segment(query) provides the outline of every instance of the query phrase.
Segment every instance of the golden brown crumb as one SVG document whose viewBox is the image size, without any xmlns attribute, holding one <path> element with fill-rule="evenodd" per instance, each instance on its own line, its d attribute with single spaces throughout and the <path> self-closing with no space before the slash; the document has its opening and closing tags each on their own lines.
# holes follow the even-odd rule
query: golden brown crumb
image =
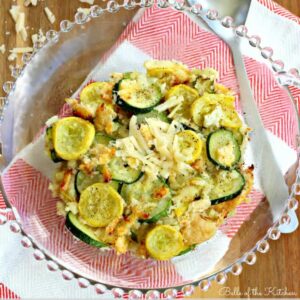
<svg viewBox="0 0 300 300">
<path fill-rule="evenodd" d="M 202 172 L 204 171 L 205 167 L 205 163 L 203 159 L 199 159 L 197 160 L 191 164 L 191 167 L 197 171 L 201 173 Z"/>
<path fill-rule="evenodd" d="M 104 166 L 103 170 L 103 174 L 104 182 L 110 182 L 112 180 L 112 176 L 108 168 L 106 167 L 108 166 Z"/>
<path fill-rule="evenodd" d="M 78 101 L 74 99 L 66 99 L 66 101 L 71 107 L 73 111 L 73 114 L 78 117 L 82 118 L 86 120 L 90 120 L 90 122 L 93 118 L 92 112 L 89 109 L 82 105 L 78 103 Z"/>
<path fill-rule="evenodd" d="M 168 189 L 166 187 L 162 187 L 158 189 L 153 192 L 153 197 L 157 199 L 161 199 L 162 198 L 168 193 Z"/>
<path fill-rule="evenodd" d="M 216 223 L 210 220 L 206 220 L 199 215 L 198 214 L 194 214 L 192 219 L 188 221 L 186 220 L 181 223 L 181 232 L 185 241 L 186 244 L 190 245 L 202 243 L 210 238 L 215 234 L 217 230 L 217 226 Z"/>
<path fill-rule="evenodd" d="M 110 106 L 103 103 L 97 108 L 94 122 L 95 126 L 98 131 L 104 131 L 108 134 L 112 134 L 115 128 L 114 129 L 114 124 L 113 120 L 115 119 L 117 115 L 111 106 Z"/>
<path fill-rule="evenodd" d="M 63 179 L 60 185 L 61 190 L 63 191 L 67 191 L 69 187 L 71 181 L 72 175 L 72 170 L 67 170 L 64 174 Z"/>
<path fill-rule="evenodd" d="M 129 241 L 127 237 L 125 236 L 119 236 L 116 241 L 115 246 L 117 253 L 117 254 L 121 254 L 126 253 L 128 249 Z"/>
<path fill-rule="evenodd" d="M 114 219 L 105 229 L 105 232 L 110 235 L 114 232 L 118 224 L 121 220 L 120 218 L 118 218 Z"/>
</svg>

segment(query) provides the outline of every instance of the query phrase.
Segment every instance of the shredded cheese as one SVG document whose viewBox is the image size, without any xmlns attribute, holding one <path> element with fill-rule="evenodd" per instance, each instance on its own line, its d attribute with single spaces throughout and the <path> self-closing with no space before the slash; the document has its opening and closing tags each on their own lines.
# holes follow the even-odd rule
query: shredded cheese
<svg viewBox="0 0 300 300">
<path fill-rule="evenodd" d="M 88 15 L 90 13 L 91 9 L 89 8 L 85 8 L 79 7 L 78 9 L 77 7 L 77 12 L 80 12 L 86 15 Z"/>
<path fill-rule="evenodd" d="M 11 53 L 20 54 L 24 53 L 33 52 L 33 48 L 31 47 L 22 47 L 18 48 L 14 48 L 11 50 L 9 50 Z"/>
<path fill-rule="evenodd" d="M 8 61 L 13 61 L 17 59 L 17 54 L 15 53 L 11 53 L 8 57 Z"/>
<path fill-rule="evenodd" d="M 176 114 L 178 110 L 182 107 L 182 102 L 180 103 L 176 106 L 175 107 L 172 111 L 168 116 L 168 118 L 173 118 Z"/>
<path fill-rule="evenodd" d="M 37 4 L 37 0 L 24 0 L 24 5 L 27 6 L 31 5 L 36 6 Z"/>
<path fill-rule="evenodd" d="M 54 15 L 51 10 L 47 7 L 46 8 L 45 6 L 44 11 L 50 23 L 52 24 L 54 23 L 56 19 Z"/>
<path fill-rule="evenodd" d="M 205 115 L 204 118 L 204 123 L 203 123 L 206 128 L 212 127 L 213 126 L 218 127 L 220 126 L 220 122 L 223 116 L 223 111 L 220 105 L 217 105 L 215 109 L 210 113 Z"/>
<path fill-rule="evenodd" d="M 16 21 L 17 23 L 17 19 L 20 12 L 20 7 L 17 5 L 13 5 L 10 9 L 9 11 L 15 23 Z"/>
<path fill-rule="evenodd" d="M 25 13 L 21 12 L 20 12 L 17 18 L 16 24 L 15 27 L 17 33 L 20 34 L 24 42 L 25 41 L 27 40 L 27 32 L 25 26 Z"/>
<path fill-rule="evenodd" d="M 134 114 L 130 120 L 129 127 L 129 136 L 134 136 L 136 140 L 138 143 L 140 149 L 142 149 L 142 152 L 145 153 L 149 154 L 150 153 L 150 149 L 148 148 L 147 143 L 144 138 L 140 131 L 137 128 L 137 118 Z"/>
<path fill-rule="evenodd" d="M 27 39 L 27 32 L 25 26 L 25 13 L 21 12 L 20 11 L 20 7 L 17 5 L 13 5 L 10 9 L 9 11 L 15 23 L 15 29 L 17 34 L 21 34 L 20 35 L 25 42 Z"/>
<path fill-rule="evenodd" d="M 94 3 L 94 0 L 78 0 L 83 3 L 87 3 L 91 5 L 95 4 Z"/>
<path fill-rule="evenodd" d="M 31 37 L 33 46 L 36 42 L 43 42 L 41 43 L 45 42 L 46 38 L 42 30 L 40 29 L 39 28 L 39 32 L 35 34 L 34 33 Z"/>
<path fill-rule="evenodd" d="M 171 174 L 175 174 L 179 172 L 187 175 L 195 171 L 192 167 L 184 162 L 186 157 L 180 152 L 176 134 L 183 129 L 181 124 L 174 120 L 171 124 L 169 124 L 154 118 L 149 118 L 144 121 L 147 123 L 138 129 L 136 116 L 132 116 L 129 125 L 129 137 L 118 139 L 115 143 L 117 150 L 117 155 L 122 157 L 124 159 L 131 158 L 138 159 L 143 165 L 143 171 L 153 177 L 160 175 L 164 178 L 168 178 Z M 147 141 L 145 138 L 146 134 L 142 132 L 147 132 Z M 152 150 L 151 146 L 154 146 Z"/>
<path fill-rule="evenodd" d="M 175 106 L 183 102 L 184 100 L 183 96 L 177 96 L 179 97 L 174 96 L 172 97 L 163 103 L 155 107 L 155 110 L 159 111 L 157 112 L 162 112 Z"/>
<path fill-rule="evenodd" d="M 6 51 L 6 48 L 4 44 L 3 43 L 0 47 L 0 51 L 3 55 Z"/>
</svg>

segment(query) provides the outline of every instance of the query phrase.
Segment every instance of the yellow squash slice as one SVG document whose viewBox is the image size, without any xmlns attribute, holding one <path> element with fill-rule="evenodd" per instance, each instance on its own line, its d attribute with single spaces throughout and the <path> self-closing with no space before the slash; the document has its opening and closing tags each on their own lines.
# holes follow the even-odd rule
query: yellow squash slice
<svg viewBox="0 0 300 300">
<path fill-rule="evenodd" d="M 79 203 L 78 207 L 80 216 L 86 221 L 89 226 L 94 227 L 103 227 L 109 225 L 112 221 L 117 219 L 121 217 L 123 212 L 123 200 L 121 196 L 109 185 L 104 183 L 96 183 L 86 188 L 81 194 Z"/>
<path fill-rule="evenodd" d="M 107 82 L 95 82 L 88 85 L 81 91 L 80 96 L 80 103 L 90 110 L 94 116 L 97 109 L 100 104 L 109 102 L 112 98 L 112 84 L 111 84 Z"/>
<path fill-rule="evenodd" d="M 208 95 L 209 94 L 204 94 L 204 96 L 203 96 L 199 98 L 196 101 L 195 100 L 191 106 L 191 115 L 194 122 L 196 124 L 201 127 L 203 126 L 204 118 L 205 115 L 212 112 L 216 106 L 217 104 L 216 100 L 210 99 L 205 95 Z"/>
<path fill-rule="evenodd" d="M 171 81 L 172 85 L 174 83 L 182 83 L 186 82 L 190 79 L 191 73 L 187 67 L 181 63 L 174 61 L 162 61 L 153 60 L 149 61 L 146 61 L 144 65 L 147 71 L 148 76 L 152 77 L 156 77 L 163 80 L 164 81 Z"/>
<path fill-rule="evenodd" d="M 184 249 L 184 245 L 183 238 L 180 232 L 168 225 L 158 225 L 149 232 L 146 237 L 146 248 L 150 256 L 156 259 L 161 260 L 167 260 L 177 255 Z"/>
<path fill-rule="evenodd" d="M 185 130 L 176 134 L 176 135 L 178 139 L 178 144 L 179 148 L 178 150 L 185 158 L 185 162 L 190 163 L 192 163 L 200 157 L 204 143 L 203 142 L 200 138 L 194 131 L 190 130 Z"/>
<path fill-rule="evenodd" d="M 56 152 L 59 157 L 65 160 L 73 160 L 77 159 L 82 155 L 87 152 L 91 145 L 94 139 L 95 133 L 95 129 L 93 125 L 89 122 L 80 118 L 76 117 L 68 117 L 58 120 L 53 126 L 53 142 L 54 148 Z"/>
<path fill-rule="evenodd" d="M 198 91 L 193 88 L 192 88 L 187 85 L 183 84 L 179 84 L 171 88 L 167 93 L 165 97 L 166 102 L 167 101 L 175 98 L 182 97 L 183 99 L 179 109 L 173 108 L 177 110 L 175 116 L 180 118 L 181 117 L 187 120 L 190 119 L 190 107 L 192 104 L 199 96 Z"/>
<path fill-rule="evenodd" d="M 224 107 L 223 110 L 223 116 L 220 122 L 223 127 L 231 128 L 233 129 L 237 129 L 241 127 L 242 126 L 242 122 L 240 118 L 235 109 L 230 108 L 228 107 Z"/>
<path fill-rule="evenodd" d="M 217 94 L 212 94 L 204 93 L 204 95 L 192 103 L 190 110 L 193 121 L 199 126 L 202 127 L 203 125 L 205 115 L 209 114 L 215 110 L 218 105 L 222 108 L 223 114 L 221 120 L 220 119 L 221 126 L 235 128 L 241 127 L 242 123 L 238 115 L 235 110 L 234 101 L 235 101 L 235 97 L 231 95 Z"/>
</svg>

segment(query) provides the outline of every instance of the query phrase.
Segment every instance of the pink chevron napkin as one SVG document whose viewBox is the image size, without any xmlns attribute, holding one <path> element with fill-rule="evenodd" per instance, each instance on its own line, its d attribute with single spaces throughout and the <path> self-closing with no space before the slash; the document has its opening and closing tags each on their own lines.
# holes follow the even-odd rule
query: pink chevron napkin
<svg viewBox="0 0 300 300">
<path fill-rule="evenodd" d="M 139 262 L 139 268 L 136 260 L 128 255 L 119 257 L 116 266 L 112 267 L 112 256 L 84 255 L 72 241 L 72 235 L 63 234 L 63 220 L 55 215 L 55 202 L 47 188 L 53 172 L 53 165 L 43 157 L 39 157 L 43 147 L 43 134 L 36 141 L 21 152 L 2 176 L 3 182 L 9 198 L 17 208 L 22 220 L 27 220 L 23 225 L 38 241 L 58 257 L 73 267 L 81 270 L 89 264 L 89 268 L 83 272 L 88 276 L 96 275 L 101 281 L 130 286 L 130 280 L 139 282 L 139 288 L 144 288 L 148 285 L 164 286 L 190 282 L 190 274 L 186 271 L 189 267 L 181 258 L 170 262 L 163 262 L 165 270 L 164 276 L 147 277 L 142 270 L 146 269 L 153 274 L 157 274 L 157 268 L 161 268 L 161 263 L 154 262 L 149 265 Z M 101 60 L 82 85 L 83 87 L 89 80 L 105 80 L 110 72 L 117 71 L 140 70 L 144 60 L 151 58 L 160 59 L 177 59 L 192 67 L 213 67 L 220 71 L 220 82 L 230 87 L 238 94 L 238 88 L 231 56 L 228 47 L 217 37 L 201 28 L 196 22 L 184 14 L 179 14 L 170 9 L 162 10 L 152 8 L 141 12 L 128 26 L 115 45 Z M 0 227 L 0 297 L 42 298 L 48 295 L 55 298 L 100 298 L 90 289 L 78 289 L 75 282 L 67 283 L 62 281 L 61 277 L 47 272 L 45 264 L 33 262 L 28 249 L 26 253 L 19 246 L 19 237 L 10 236 L 6 227 Z M 288 96 L 284 90 L 280 88 L 267 67 L 261 63 L 255 54 L 244 47 L 245 63 L 257 104 L 272 144 L 280 155 L 285 155 L 286 161 L 280 166 L 284 174 L 287 167 L 295 158 L 295 145 L 292 136 L 296 129 L 290 113 L 291 108 L 286 100 Z M 251 194 L 251 201 L 240 206 L 235 214 L 219 231 L 216 237 L 190 254 L 192 262 L 197 261 L 205 274 L 225 254 L 230 241 L 242 224 L 259 204 L 263 196 L 257 184 Z M 294 26 L 298 36 L 300 32 L 298 19 L 270 1 L 253 2 L 247 25 L 254 35 L 256 27 L 250 19 L 260 11 L 265 15 L 264 24 L 280 20 L 281 26 Z M 199 260 L 198 252 L 210 253 L 212 249 L 218 249 L 213 257 L 203 255 L 204 259 Z M 81 243 L 82 248 L 89 253 L 96 251 Z M 281 121 L 272 117 L 273 113 L 282 113 Z M 25 273 L 30 275 L 25 285 L 23 279 Z M 68 107 L 64 107 L 63 114 L 69 114 Z M 299 96 L 299 91 L 293 88 L 293 93 Z M 38 217 L 31 217 L 33 209 Z M 0 209 L 5 207 L 0 198 Z M 96 257 L 95 261 L 89 261 L 91 256 Z M 108 293 L 103 298 L 113 297 Z M 117 273 L 119 282 L 113 277 Z M 6 256 L 14 250 L 14 255 Z M 251 155 L 247 159 L 251 164 Z M 74 96 L 78 95 L 80 87 Z M 39 193 L 35 193 L 38 187 Z"/>
</svg>

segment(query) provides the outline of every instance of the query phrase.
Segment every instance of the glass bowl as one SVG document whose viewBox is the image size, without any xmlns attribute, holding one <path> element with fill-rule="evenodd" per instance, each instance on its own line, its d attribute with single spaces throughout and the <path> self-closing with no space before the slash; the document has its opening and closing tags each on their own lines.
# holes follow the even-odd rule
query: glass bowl
<svg viewBox="0 0 300 300">
<path fill-rule="evenodd" d="M 298 115 L 291 93 L 278 82 L 298 83 L 297 74 L 285 72 L 283 62 L 273 59 L 273 49 L 262 47 L 258 37 L 248 35 L 245 28 L 236 28 L 230 22 L 202 9 L 199 5 L 191 7 L 185 6 L 182 2 L 160 1 L 155 6 L 151 1 L 145 0 L 139 3 L 128 1 L 122 5 L 110 0 L 104 9 L 94 5 L 89 15 L 77 13 L 74 21 L 62 20 L 60 32 L 48 31 L 45 45 L 37 43 L 33 55 L 23 57 L 25 67 L 21 70 L 13 70 L 18 74 L 16 82 L 5 82 L 4 89 L 8 95 L 3 101 L 1 124 L 1 190 L 8 209 L 1 209 L 0 223 L 4 224 L 9 216 L 12 220 L 10 226 L 12 231 L 22 233 L 22 246 L 35 248 L 35 259 L 47 259 L 50 271 L 60 271 L 65 279 L 77 278 L 80 288 L 93 284 L 97 293 L 103 293 L 110 288 L 116 297 L 122 297 L 126 291 L 132 297 L 156 298 L 163 292 L 165 297 L 175 297 L 179 291 L 186 295 L 191 295 L 196 284 L 203 290 L 207 290 L 212 279 L 224 284 L 228 271 L 238 276 L 242 270 L 242 263 L 255 264 L 257 251 L 264 253 L 268 251 L 268 239 L 277 240 L 280 236 L 280 226 L 290 223 L 290 212 L 298 207 L 295 197 L 300 193 L 298 169 L 299 129 Z M 230 87 L 236 92 L 238 106 L 239 91 L 235 73 L 235 68 L 229 48 L 219 37 L 198 26 L 196 19 L 197 14 L 219 22 L 254 50 L 252 56 L 244 58 L 250 84 L 277 163 L 280 168 L 280 178 L 274 178 L 271 172 L 262 182 L 271 181 L 275 184 L 285 182 L 282 188 L 285 192 L 279 197 L 269 193 L 267 186 L 259 185 L 263 175 L 262 169 L 269 164 L 256 164 L 268 155 L 253 148 L 247 162 L 256 165 L 256 184 L 250 195 L 250 201 L 241 205 L 234 216 L 230 217 L 213 238 L 199 246 L 196 250 L 168 261 L 143 260 L 130 254 L 116 255 L 113 250 L 103 251 L 85 244 L 78 240 L 64 228 L 64 219 L 56 215 L 56 201 L 48 190 L 50 169 L 43 164 L 42 146 L 37 145 L 43 136 L 43 128 L 47 119 L 59 112 L 68 114 L 68 110 L 61 111 L 65 99 L 75 92 L 81 84 L 93 79 L 106 79 L 111 70 L 124 71 L 141 67 L 144 60 L 148 58 L 181 60 L 190 67 L 213 67 L 220 71 L 220 82 Z"/>
</svg>

